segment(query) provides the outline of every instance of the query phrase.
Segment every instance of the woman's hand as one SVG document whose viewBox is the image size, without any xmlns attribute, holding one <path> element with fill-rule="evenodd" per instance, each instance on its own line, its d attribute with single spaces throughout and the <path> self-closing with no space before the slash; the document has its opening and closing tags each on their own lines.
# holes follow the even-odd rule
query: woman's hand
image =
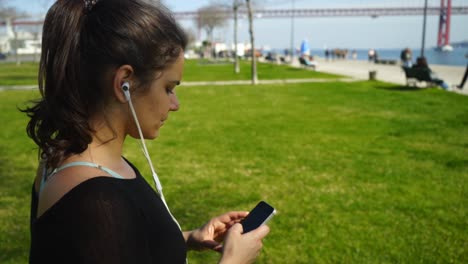
<svg viewBox="0 0 468 264">
<path fill-rule="evenodd" d="M 226 235 L 228 230 L 234 225 L 240 221 L 247 216 L 248 212 L 240 211 L 235 212 L 230 212 L 217 217 L 213 218 L 207 223 L 198 229 L 183 233 L 186 240 L 188 248 L 197 250 L 210 249 L 220 252 L 222 252 L 222 243 Z"/>
<path fill-rule="evenodd" d="M 253 263 L 260 252 L 261 248 L 263 247 L 262 240 L 269 232 L 269 227 L 265 225 L 260 226 L 260 227 L 245 234 L 242 235 L 243 229 L 241 224 L 235 224 L 229 231 L 224 242 L 223 253 L 222 257 L 219 263 L 222 264 L 228 264 L 232 263 L 241 264 L 246 264 Z"/>
</svg>

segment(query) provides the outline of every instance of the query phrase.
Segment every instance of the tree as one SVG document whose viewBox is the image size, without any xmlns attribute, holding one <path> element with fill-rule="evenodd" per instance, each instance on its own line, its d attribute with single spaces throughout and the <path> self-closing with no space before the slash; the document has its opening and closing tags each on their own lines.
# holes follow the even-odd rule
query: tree
<svg viewBox="0 0 468 264">
<path fill-rule="evenodd" d="M 197 12 L 198 14 L 196 21 L 197 27 L 200 29 L 204 29 L 206 33 L 208 40 L 213 44 L 213 32 L 216 27 L 220 27 L 225 25 L 227 20 L 226 11 L 222 6 L 213 4 L 211 5 L 200 8 Z"/>
<path fill-rule="evenodd" d="M 0 21 L 6 23 L 7 27 L 11 30 L 10 33 L 14 39 L 10 41 L 10 49 L 12 45 L 14 50 L 16 61 L 17 66 L 21 63 L 19 57 L 17 53 L 18 46 L 18 42 L 16 28 L 14 24 L 15 20 L 28 17 L 28 15 L 24 12 L 19 11 L 17 8 L 13 7 L 5 6 L 3 0 L 0 0 Z M 8 31 L 7 34 L 9 33 Z"/>
<path fill-rule="evenodd" d="M 185 33 L 187 37 L 188 46 L 189 46 L 193 45 L 196 41 L 196 34 L 193 30 L 188 28 L 184 28 Z"/>
<path fill-rule="evenodd" d="M 243 6 L 244 6 L 243 0 L 218 0 L 217 2 L 219 6 L 221 6 L 232 10 L 233 14 L 233 32 L 234 40 L 233 38 L 234 46 L 234 54 L 233 52 L 234 60 L 234 71 L 237 75 L 240 71 L 239 59 L 237 55 L 238 47 L 238 17 L 239 9 Z"/>
<path fill-rule="evenodd" d="M 251 2 L 251 0 L 246 0 L 248 14 L 249 26 L 249 30 L 251 46 L 251 55 L 252 59 L 251 64 L 251 72 L 252 84 L 255 85 L 258 83 L 257 70 L 256 56 L 255 47 L 255 40 L 253 22 L 253 12 Z"/>
<path fill-rule="evenodd" d="M 243 5 L 242 0 L 233 0 L 232 6 L 233 10 L 234 26 L 234 57 L 235 59 L 234 70 L 236 74 L 240 73 L 240 66 L 239 59 L 237 55 L 238 47 L 238 34 L 237 36 L 238 30 L 238 14 L 239 8 Z"/>
</svg>

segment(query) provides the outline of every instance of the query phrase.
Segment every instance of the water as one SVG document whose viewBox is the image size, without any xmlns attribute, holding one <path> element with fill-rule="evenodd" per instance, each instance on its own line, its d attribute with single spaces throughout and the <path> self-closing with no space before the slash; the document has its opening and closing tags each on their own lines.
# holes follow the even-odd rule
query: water
<svg viewBox="0 0 468 264">
<path fill-rule="evenodd" d="M 446 65 L 455 66 L 467 66 L 468 60 L 465 56 L 468 52 L 468 48 L 454 48 L 453 52 L 445 52 L 437 51 L 434 49 L 427 49 L 424 51 L 424 55 L 429 63 L 430 64 Z M 376 49 L 380 59 L 400 60 L 401 49 Z M 357 60 L 368 60 L 368 50 L 358 49 L 357 51 Z M 324 50 L 312 50 L 312 55 L 316 55 L 320 57 L 325 57 Z M 413 61 L 415 61 L 417 57 L 419 57 L 421 52 L 420 49 L 413 49 Z M 351 58 L 351 49 L 349 52 L 348 58 Z"/>
</svg>

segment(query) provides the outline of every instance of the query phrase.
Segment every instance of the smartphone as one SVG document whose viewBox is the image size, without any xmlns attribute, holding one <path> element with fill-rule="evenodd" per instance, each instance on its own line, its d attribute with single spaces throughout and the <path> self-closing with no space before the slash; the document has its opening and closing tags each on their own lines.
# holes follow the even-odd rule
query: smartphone
<svg viewBox="0 0 468 264">
<path fill-rule="evenodd" d="M 272 206 L 267 203 L 263 201 L 260 201 L 255 207 L 253 210 L 251 210 L 247 217 L 242 220 L 241 223 L 243 227 L 243 233 L 246 233 L 251 231 L 266 223 L 275 215 L 276 211 Z"/>
</svg>

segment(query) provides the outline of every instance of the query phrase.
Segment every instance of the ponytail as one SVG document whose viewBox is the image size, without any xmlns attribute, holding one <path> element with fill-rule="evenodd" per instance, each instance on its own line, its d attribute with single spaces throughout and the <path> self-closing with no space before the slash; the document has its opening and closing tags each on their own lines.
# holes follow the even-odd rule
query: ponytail
<svg viewBox="0 0 468 264">
<path fill-rule="evenodd" d="M 47 165 L 53 167 L 60 163 L 63 159 L 72 153 L 79 153 L 85 150 L 91 141 L 91 129 L 87 121 L 89 115 L 84 109 L 78 94 L 81 76 L 81 61 L 80 38 L 83 22 L 83 1 L 77 0 L 59 0 L 50 8 L 44 22 L 43 30 L 41 60 L 39 65 L 38 82 L 39 88 L 42 98 L 33 106 L 22 111 L 26 113 L 31 119 L 26 129 L 28 134 L 40 148 L 40 155 L 47 160 Z"/>
</svg>

